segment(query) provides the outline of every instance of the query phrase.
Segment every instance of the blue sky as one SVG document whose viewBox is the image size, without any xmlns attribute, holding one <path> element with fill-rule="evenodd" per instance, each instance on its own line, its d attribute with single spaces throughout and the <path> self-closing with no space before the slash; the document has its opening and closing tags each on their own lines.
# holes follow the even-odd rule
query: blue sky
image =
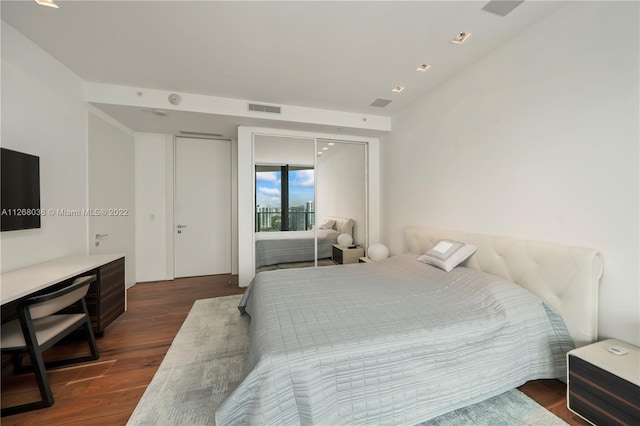
<svg viewBox="0 0 640 426">
<path fill-rule="evenodd" d="M 260 206 L 280 207 L 281 199 L 281 173 L 279 172 L 260 172 L 256 173 L 256 204 Z M 301 170 L 299 171 L 289 171 L 289 192 L 290 206 L 305 205 L 307 201 L 314 201 L 314 170 Z"/>
</svg>

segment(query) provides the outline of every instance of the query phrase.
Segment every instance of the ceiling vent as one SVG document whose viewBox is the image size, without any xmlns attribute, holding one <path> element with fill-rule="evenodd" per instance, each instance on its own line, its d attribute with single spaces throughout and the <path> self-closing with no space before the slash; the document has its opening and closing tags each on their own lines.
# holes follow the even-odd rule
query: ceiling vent
<svg viewBox="0 0 640 426">
<path fill-rule="evenodd" d="M 482 9 L 488 12 L 504 17 L 512 11 L 519 5 L 525 1 L 523 0 L 516 1 L 508 0 L 492 0 L 485 5 Z"/>
<path fill-rule="evenodd" d="M 264 105 L 249 103 L 249 109 L 250 111 L 254 111 L 272 113 L 280 114 L 281 112 L 281 107 L 278 106 Z"/>
<path fill-rule="evenodd" d="M 387 106 L 387 105 L 393 101 L 386 99 L 379 98 L 375 100 L 369 105 L 371 106 L 383 108 Z"/>
<path fill-rule="evenodd" d="M 189 137 L 193 137 L 214 138 L 220 138 L 224 135 L 217 133 L 195 132 L 192 131 L 179 131 L 180 134 Z"/>
</svg>

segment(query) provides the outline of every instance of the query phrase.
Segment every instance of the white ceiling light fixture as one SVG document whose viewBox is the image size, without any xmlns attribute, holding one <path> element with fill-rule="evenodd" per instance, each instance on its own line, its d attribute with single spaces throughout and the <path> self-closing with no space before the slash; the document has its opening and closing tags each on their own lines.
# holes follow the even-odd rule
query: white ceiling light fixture
<svg viewBox="0 0 640 426">
<path fill-rule="evenodd" d="M 35 0 L 38 5 L 50 7 L 58 9 L 60 7 L 52 0 Z"/>
<path fill-rule="evenodd" d="M 452 43 L 457 44 L 461 44 L 465 42 L 472 34 L 468 32 L 461 32 L 452 40 L 451 41 Z"/>
<path fill-rule="evenodd" d="M 416 71 L 419 72 L 423 72 L 423 73 L 431 69 L 432 67 L 432 66 L 427 64 L 423 64 L 417 68 Z"/>
<path fill-rule="evenodd" d="M 394 91 L 392 92 L 399 93 L 403 91 L 405 87 L 403 86 L 397 85 L 399 86 L 397 86 L 391 90 Z"/>
</svg>

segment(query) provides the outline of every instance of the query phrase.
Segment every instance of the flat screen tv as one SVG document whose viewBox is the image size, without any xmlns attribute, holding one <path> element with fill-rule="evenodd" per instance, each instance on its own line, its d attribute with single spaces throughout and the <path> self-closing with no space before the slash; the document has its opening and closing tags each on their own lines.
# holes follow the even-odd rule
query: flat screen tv
<svg viewBox="0 0 640 426">
<path fill-rule="evenodd" d="M 0 222 L 1 231 L 11 231 L 37 228 L 41 228 L 40 201 L 39 157 L 3 148 L 0 148 L 0 213 L 1 211 Z"/>
</svg>

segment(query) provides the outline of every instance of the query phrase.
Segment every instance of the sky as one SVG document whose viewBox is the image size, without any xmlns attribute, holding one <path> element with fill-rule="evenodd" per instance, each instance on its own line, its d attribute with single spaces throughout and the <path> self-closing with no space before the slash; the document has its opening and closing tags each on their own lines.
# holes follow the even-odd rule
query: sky
<svg viewBox="0 0 640 426">
<path fill-rule="evenodd" d="M 281 203 L 281 172 L 258 172 L 256 175 L 256 204 L 260 206 L 280 207 Z M 314 170 L 289 171 L 289 206 L 305 205 L 307 201 L 314 201 Z"/>
</svg>

